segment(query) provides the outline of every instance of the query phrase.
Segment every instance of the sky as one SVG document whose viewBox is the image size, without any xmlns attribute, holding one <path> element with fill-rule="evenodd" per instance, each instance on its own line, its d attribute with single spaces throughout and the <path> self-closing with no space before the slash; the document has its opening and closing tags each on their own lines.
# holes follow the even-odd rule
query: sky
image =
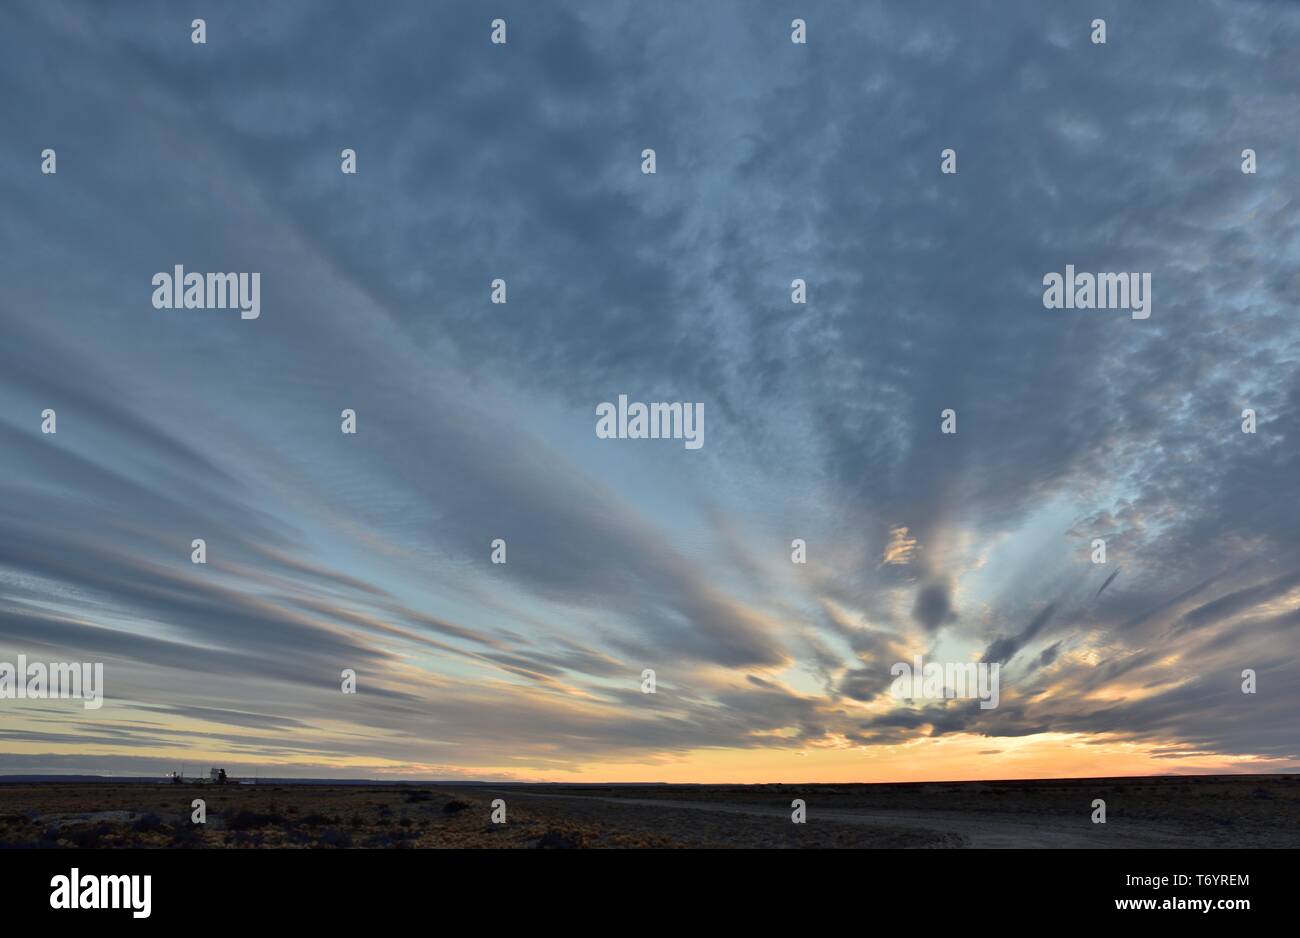
<svg viewBox="0 0 1300 938">
<path fill-rule="evenodd" d="M 1300 285 L 1296 185 L 1300 175 L 1300 5 L 1280 2 L 513 2 L 492 3 L 9 3 L 0 8 L 0 661 L 103 662 L 105 702 L 0 699 L 0 774 L 205 772 L 330 777 L 705 782 L 881 781 L 1300 770 Z M 619 398 L 703 404 L 705 444 L 597 437 L 595 408 Z M 261 312 L 154 308 L 152 277 L 180 265 L 197 272 L 259 272 Z M 1044 274 L 1078 270 L 1150 272 L 1153 311 L 1044 308 Z M 1000 701 L 897 699 L 890 668 L 914 658 L 1000 665 Z M 793 18 L 807 21 L 807 43 L 790 42 Z M 190 41 L 193 17 L 206 19 L 206 44 Z M 495 17 L 506 19 L 507 43 L 489 41 Z M 341 173 L 342 149 L 355 150 L 357 173 Z"/>
</svg>

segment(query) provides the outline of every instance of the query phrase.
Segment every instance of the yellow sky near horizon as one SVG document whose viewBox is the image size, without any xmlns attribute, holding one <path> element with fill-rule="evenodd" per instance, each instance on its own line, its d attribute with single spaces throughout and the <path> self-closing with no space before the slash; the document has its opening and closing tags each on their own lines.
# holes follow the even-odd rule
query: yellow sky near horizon
<svg viewBox="0 0 1300 938">
<path fill-rule="evenodd" d="M 1286 771 L 1270 761 L 1206 754 L 1166 759 L 1153 754 L 1153 747 L 1121 742 L 1110 743 L 1057 733 L 1007 740 L 955 735 L 938 739 L 920 739 L 902 746 L 863 748 L 824 748 L 803 750 L 743 749 L 701 751 L 657 762 L 602 763 L 583 766 L 574 771 L 540 771 L 537 780 L 560 782 L 620 782 L 643 781 L 708 784 L 920 782 L 1186 774 L 1220 774 Z M 518 774 L 518 769 L 487 769 L 483 771 Z"/>
<path fill-rule="evenodd" d="M 1166 747 L 1061 734 L 1040 735 L 999 740 L 969 735 L 922 738 L 899 746 L 792 749 L 755 748 L 702 750 L 648 761 L 595 761 L 566 768 L 486 765 L 452 768 L 447 765 L 398 763 L 358 758 L 329 763 L 290 760 L 256 764 L 261 776 L 345 777 L 436 779 L 475 778 L 564 783 L 635 782 L 696 784 L 857 783 L 924 782 L 1200 774 L 1268 773 L 1294 771 L 1298 767 L 1265 759 L 1201 753 L 1173 756 L 1157 754 Z M 161 749 L 132 755 L 158 761 L 161 774 L 183 764 L 192 772 L 205 772 L 208 764 L 227 767 L 234 777 L 252 773 L 251 763 L 216 749 Z M 13 743 L 13 754 L 57 751 L 48 741 L 42 745 Z M 113 755 L 111 746 L 92 753 L 83 745 L 76 750 L 82 758 Z"/>
</svg>

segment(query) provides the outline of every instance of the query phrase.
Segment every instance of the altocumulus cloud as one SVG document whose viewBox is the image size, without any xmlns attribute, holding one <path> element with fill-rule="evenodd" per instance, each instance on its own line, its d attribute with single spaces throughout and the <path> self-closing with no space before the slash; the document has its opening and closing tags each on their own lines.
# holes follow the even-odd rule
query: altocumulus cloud
<svg viewBox="0 0 1300 938">
<path fill-rule="evenodd" d="M 956 733 L 1009 738 L 1051 733 L 1133 742 L 1159 759 L 1183 753 L 1294 769 L 1300 608 L 1300 390 L 1294 305 L 1300 237 L 1289 188 L 1299 11 L 1283 4 L 1163 2 L 1141 4 L 820 4 L 803 13 L 778 3 L 501 5 L 511 42 L 492 48 L 481 6 L 224 4 L 208 13 L 208 45 L 188 42 L 188 19 L 162 3 L 109 11 L 89 2 L 10 6 L 0 12 L 0 73 L 10 94 L 0 144 L 0 254 L 7 259 L 0 366 L 0 651 L 106 662 L 108 701 L 95 722 L 45 703 L 5 729 L 13 771 L 154 771 L 194 748 L 226 747 L 232 764 L 275 764 L 300 774 L 546 774 L 617 761 L 652 764 L 702 750 L 870 748 Z M 886 696 L 891 661 L 919 654 L 1004 661 L 1002 707 L 898 706 Z M 593 405 L 627 390 L 639 399 L 704 401 L 711 425 L 705 448 L 604 445 L 591 434 Z M 1152 319 L 1042 308 L 1040 277 L 1068 262 L 1087 270 L 1150 270 L 1158 297 Z M 260 319 L 149 306 L 150 276 L 172 266 L 262 272 Z M 35 156 L 47 145 L 59 152 L 58 175 L 40 177 Z M 809 18 L 809 45 L 789 43 L 790 16 Z M 1111 41 L 1091 46 L 1085 24 L 1106 16 Z M 1091 538 L 1108 539 L 1109 567 L 1088 564 Z M 488 304 L 488 283 L 508 279 L 509 304 Z M 938 174 L 942 148 L 958 150 L 958 175 Z M 358 671 L 360 693 L 339 694 L 340 669 Z M 341 148 L 358 151 L 358 175 L 339 174 Z M 1244 147 L 1261 154 L 1257 176 L 1238 172 Z M 1258 671 L 1261 694 L 1239 693 L 1244 667 Z M 957 409 L 959 433 L 939 434 L 939 412 Z M 342 408 L 357 410 L 357 436 L 338 433 Z M 1238 429 L 1244 406 L 1261 415 L 1255 437 Z M 208 541 L 208 565 L 188 562 L 194 537 Z M 509 542 L 508 564 L 487 562 L 495 537 Z M 809 564 L 789 563 L 793 537 L 807 540 Z M 639 173 L 642 148 L 657 149 L 657 175 Z M 641 669 L 657 670 L 659 693 L 639 693 Z M 807 305 L 789 303 L 792 278 L 808 281 Z M 58 410 L 58 434 L 39 433 L 43 408 Z"/>
</svg>

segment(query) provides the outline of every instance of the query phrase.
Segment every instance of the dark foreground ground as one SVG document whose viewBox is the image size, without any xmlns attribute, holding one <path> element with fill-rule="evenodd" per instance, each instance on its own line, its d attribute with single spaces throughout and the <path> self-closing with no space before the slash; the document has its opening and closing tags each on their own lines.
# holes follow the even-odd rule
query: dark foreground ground
<svg viewBox="0 0 1300 938">
<path fill-rule="evenodd" d="M 814 847 L 929 848 L 994 847 L 1188 847 L 1271 848 L 1300 846 L 1300 776 L 1261 775 L 872 785 L 616 786 L 506 785 L 497 786 L 329 785 L 183 786 L 104 782 L 0 784 L 0 847 L 373 848 L 414 847 Z M 194 798 L 206 800 L 207 824 L 190 821 Z M 791 823 L 791 801 L 806 802 L 807 824 Z M 493 799 L 506 801 L 506 824 L 491 823 Z M 1106 801 L 1106 824 L 1092 824 L 1094 798 Z"/>
</svg>

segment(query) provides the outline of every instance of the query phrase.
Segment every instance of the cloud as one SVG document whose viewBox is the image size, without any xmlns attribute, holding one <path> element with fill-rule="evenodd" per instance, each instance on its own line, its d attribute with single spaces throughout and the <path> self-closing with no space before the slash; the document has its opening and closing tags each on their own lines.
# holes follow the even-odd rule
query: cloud
<svg viewBox="0 0 1300 938">
<path fill-rule="evenodd" d="M 881 565 L 905 565 L 909 563 L 918 544 L 916 539 L 910 537 L 906 526 L 898 525 L 890 528 L 890 538 L 885 550 Z"/>
<path fill-rule="evenodd" d="M 1294 631 L 1300 558 L 1300 330 L 1292 315 L 1300 232 L 1286 168 L 1300 12 L 1283 5 L 1156 2 L 1128 11 L 1103 50 L 1071 11 L 1026 1 L 996 11 L 831 3 L 810 21 L 810 45 L 791 45 L 779 3 L 726 3 L 701 19 L 700 42 L 682 42 L 680 15 L 648 6 L 504 3 L 512 40 L 496 48 L 472 6 L 392 5 L 380 19 L 350 5 L 244 4 L 210 12 L 206 48 L 160 6 L 118 12 L 78 1 L 0 10 L 0 79 L 16 92 L 0 148 L 0 246 L 12 269 L 0 307 L 0 649 L 109 659 L 107 725 L 72 726 L 63 710 L 24 709 L 8 733 L 49 751 L 14 764 L 127 770 L 222 745 L 243 763 L 295 762 L 303 773 L 501 770 L 535 775 L 628 760 L 647 766 L 729 750 L 879 747 L 958 734 L 1023 737 L 1049 733 L 1131 741 L 1152 751 L 1296 762 Z M 1005 664 L 1002 706 L 888 707 L 888 664 L 918 649 Z M 617 394 L 705 403 L 709 441 L 700 452 L 594 439 L 593 406 Z M 1071 263 L 1084 270 L 1150 270 L 1156 298 L 1151 320 L 1041 307 L 1041 276 Z M 193 270 L 260 270 L 263 317 L 249 324 L 215 310 L 152 310 L 149 277 L 178 262 Z M 1089 597 L 1077 547 L 1097 535 L 1125 568 Z M 41 178 L 33 154 L 57 147 L 59 174 Z M 1259 671 L 1260 694 L 1239 694 L 1242 668 Z M 342 147 L 358 150 L 358 175 L 337 171 Z M 937 172 L 942 148 L 958 150 L 958 175 Z M 1261 155 L 1257 176 L 1238 171 L 1245 146 Z M 509 303 L 488 303 L 494 277 L 508 280 Z M 338 433 L 342 408 L 358 412 L 358 434 Z M 345 667 L 359 671 L 359 694 L 339 693 Z M 788 302 L 793 277 L 809 284 L 805 307 Z M 188 562 L 194 537 L 207 540 L 209 564 Z M 645 146 L 657 149 L 659 173 L 638 172 Z M 794 537 L 807 540 L 809 564 L 789 563 Z M 38 430 L 44 408 L 58 410 L 58 434 Z M 1260 414 L 1256 435 L 1239 431 L 1245 406 Z M 657 671 L 660 693 L 639 692 L 644 668 Z M 938 432 L 943 409 L 957 410 L 957 434 Z M 489 562 L 492 539 L 508 542 L 507 564 Z"/>
<path fill-rule="evenodd" d="M 951 606 L 948 583 L 944 581 L 935 581 L 921 587 L 917 593 L 912 613 L 915 620 L 928 631 L 934 632 L 946 622 L 957 618 Z"/>
</svg>

